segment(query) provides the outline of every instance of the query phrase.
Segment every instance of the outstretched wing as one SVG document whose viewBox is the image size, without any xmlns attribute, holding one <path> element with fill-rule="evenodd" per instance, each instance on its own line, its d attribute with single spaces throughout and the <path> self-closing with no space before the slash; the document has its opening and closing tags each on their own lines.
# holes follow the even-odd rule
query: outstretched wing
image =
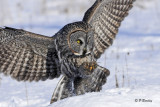
<svg viewBox="0 0 160 107">
<path fill-rule="evenodd" d="M 96 0 L 96 1 L 90 9 L 86 12 L 84 17 L 83 20 L 84 21 L 92 25 L 93 29 L 95 30 L 95 34 L 94 36 L 95 40 L 95 44 L 94 53 L 96 59 L 98 59 L 105 50 L 111 45 L 112 45 L 113 41 L 114 40 L 116 35 L 118 32 L 118 28 L 119 28 L 121 23 L 126 16 L 128 15 L 128 11 L 132 8 L 133 2 L 136 0 Z"/>
<path fill-rule="evenodd" d="M 0 72 L 4 73 L 6 75 L 11 75 L 11 76 L 19 81 L 23 81 L 21 80 L 28 81 L 33 81 L 45 80 L 49 78 L 52 79 L 58 76 L 59 76 L 56 63 L 57 57 L 57 55 L 53 47 L 55 46 L 53 45 L 50 49 L 49 44 L 50 46 L 53 42 L 53 38 L 44 36 L 42 35 L 36 34 L 19 29 L 10 28 L 6 27 L 7 28 L 0 28 Z"/>
</svg>

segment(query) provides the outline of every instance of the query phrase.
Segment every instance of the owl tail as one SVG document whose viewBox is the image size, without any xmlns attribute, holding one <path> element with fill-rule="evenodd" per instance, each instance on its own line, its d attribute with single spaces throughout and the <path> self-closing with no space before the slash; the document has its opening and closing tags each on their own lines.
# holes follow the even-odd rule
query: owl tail
<svg viewBox="0 0 160 107">
<path fill-rule="evenodd" d="M 49 103 L 53 103 L 57 101 L 65 98 L 70 97 L 74 95 L 80 95 L 84 94 L 88 92 L 99 92 L 102 88 L 102 86 L 106 83 L 107 77 L 108 77 L 110 73 L 109 70 L 100 66 L 97 66 L 97 67 L 89 77 L 85 78 L 78 77 L 74 79 L 74 83 L 73 81 L 74 86 L 74 90 L 70 89 L 72 88 L 72 84 L 71 80 L 64 76 L 62 77 L 57 86 L 55 90 L 51 99 L 51 102 Z"/>
</svg>

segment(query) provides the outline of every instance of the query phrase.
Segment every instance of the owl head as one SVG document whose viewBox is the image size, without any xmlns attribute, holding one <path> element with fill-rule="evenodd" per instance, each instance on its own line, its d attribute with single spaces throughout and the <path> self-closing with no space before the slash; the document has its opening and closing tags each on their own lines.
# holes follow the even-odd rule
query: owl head
<svg viewBox="0 0 160 107">
<path fill-rule="evenodd" d="M 74 56 L 72 55 L 77 56 L 84 56 L 90 54 L 92 52 L 94 45 L 94 38 L 93 34 L 94 32 L 89 24 L 88 24 L 84 22 L 74 22 L 76 23 L 72 23 L 65 26 L 56 34 L 57 36 L 57 40 L 58 46 L 61 46 L 57 49 L 61 49 L 61 52 L 62 56 L 67 56 L 65 55 L 70 56 L 68 55 Z"/>
</svg>

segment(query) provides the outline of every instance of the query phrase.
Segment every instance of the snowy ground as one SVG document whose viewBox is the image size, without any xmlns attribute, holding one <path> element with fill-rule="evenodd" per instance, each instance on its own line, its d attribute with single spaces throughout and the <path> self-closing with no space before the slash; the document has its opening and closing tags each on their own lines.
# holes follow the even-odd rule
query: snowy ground
<svg viewBox="0 0 160 107">
<path fill-rule="evenodd" d="M 57 102 L 49 106 L 49 102 L 55 87 L 59 79 L 49 80 L 42 82 L 37 83 L 35 82 L 31 83 L 27 82 L 26 83 L 13 80 L 9 77 L 4 77 L 1 73 L 0 76 L 1 77 L 0 84 L 0 107 L 42 107 L 46 106 L 53 107 L 116 107 L 160 107 L 160 73 L 159 69 L 160 65 L 160 20 L 159 22 L 160 14 L 160 8 L 156 5 L 160 5 L 159 0 L 148 0 L 144 3 L 137 2 L 138 6 L 136 4 L 130 13 L 130 14 L 125 20 L 122 24 L 120 31 L 114 43 L 98 61 L 100 65 L 104 66 L 110 70 L 111 74 L 108 78 L 107 84 L 104 85 L 102 91 L 97 93 L 88 93 L 84 95 L 68 98 Z M 85 10 L 92 4 L 94 0 L 88 1 L 90 0 L 82 0 L 81 1 L 76 0 L 71 4 L 66 4 L 67 2 L 73 0 L 47 0 L 46 5 L 45 3 L 46 8 L 43 7 L 43 0 L 35 0 L 34 2 L 31 0 L 24 0 L 24 2 L 17 0 L 13 3 L 9 2 L 10 0 L 0 0 L 5 4 L 3 8 L 1 6 L 0 9 L 1 11 L 5 9 L 10 12 L 4 19 L 4 13 L 0 12 L 0 21 L 3 17 L 3 22 L 0 26 L 4 26 L 4 25 L 13 27 L 22 28 L 35 32 L 51 36 L 56 32 L 63 26 L 68 23 L 82 19 Z M 116 88 L 115 76 L 117 76 L 119 88 Z M 5 8 L 6 2 L 3 1 L 8 1 L 8 2 L 10 8 Z M 77 8 L 76 3 L 78 3 L 81 8 Z M 71 15 L 72 11 L 76 14 Z M 20 3 L 19 4 L 17 8 L 16 3 Z M 144 99 L 149 101 L 141 101 Z M 21 12 L 19 8 L 23 9 Z"/>
</svg>

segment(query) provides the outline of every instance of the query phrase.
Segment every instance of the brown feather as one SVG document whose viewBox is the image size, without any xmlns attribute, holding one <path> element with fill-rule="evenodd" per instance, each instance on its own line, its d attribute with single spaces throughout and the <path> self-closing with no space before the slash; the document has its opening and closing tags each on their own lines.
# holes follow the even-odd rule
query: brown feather
<svg viewBox="0 0 160 107">
<path fill-rule="evenodd" d="M 92 24 L 91 25 L 95 31 L 95 42 L 94 55 L 97 60 L 105 51 L 111 44 L 112 46 L 113 41 L 115 38 L 118 32 L 118 28 L 120 27 L 121 23 L 126 16 L 128 15 L 128 11 L 132 8 L 133 2 L 136 0 L 96 0 L 96 1 L 90 9 L 86 12 L 84 17 L 83 20 L 84 21 L 90 24 Z"/>
<path fill-rule="evenodd" d="M 57 67 L 57 64 L 55 64 L 56 58 L 52 56 L 48 56 L 48 53 L 50 53 L 48 46 L 53 42 L 53 38 L 37 34 L 29 32 L 20 29 L 16 29 L 7 27 L 5 28 L 0 28 L 0 72 L 4 73 L 6 75 L 11 75 L 11 77 L 20 81 L 24 80 L 25 81 L 34 81 L 45 80 L 49 78 L 52 79 L 59 76 L 58 73 L 51 73 L 54 72 L 60 72 L 54 69 Z M 54 49 L 49 49 L 52 50 Z M 54 66 L 56 67 L 51 67 Z"/>
</svg>

